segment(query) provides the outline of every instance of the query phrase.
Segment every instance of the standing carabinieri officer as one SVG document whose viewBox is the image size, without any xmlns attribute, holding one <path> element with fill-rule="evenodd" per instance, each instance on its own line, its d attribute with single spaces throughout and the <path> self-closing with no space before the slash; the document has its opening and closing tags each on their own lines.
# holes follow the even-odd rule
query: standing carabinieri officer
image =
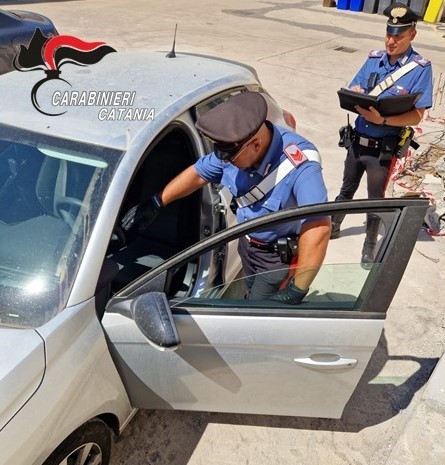
<svg viewBox="0 0 445 465">
<path fill-rule="evenodd" d="M 395 3 L 384 9 L 384 14 L 388 16 L 385 40 L 385 50 L 371 52 L 360 70 L 347 87 L 354 91 L 384 97 L 416 93 L 423 93 L 412 109 L 399 115 L 383 116 L 373 107 L 368 108 L 356 107 L 359 114 L 355 122 L 354 135 L 345 162 L 342 186 L 336 200 L 351 200 L 359 186 L 363 173 L 367 173 L 368 198 L 383 198 L 395 158 L 394 156 L 398 138 L 405 127 L 417 125 L 421 121 L 426 109 L 432 107 L 432 74 L 431 63 L 413 50 L 411 43 L 417 35 L 416 24 L 419 17 L 404 3 Z M 374 262 L 375 256 L 375 248 L 380 222 L 378 218 L 370 215 L 367 220 L 366 237 L 362 254 L 362 263 L 367 264 Z M 344 216 L 335 216 L 333 220 L 332 238 L 338 237 Z M 389 156 L 382 156 L 384 149 Z M 386 136 L 396 136 L 391 138 Z"/>
</svg>

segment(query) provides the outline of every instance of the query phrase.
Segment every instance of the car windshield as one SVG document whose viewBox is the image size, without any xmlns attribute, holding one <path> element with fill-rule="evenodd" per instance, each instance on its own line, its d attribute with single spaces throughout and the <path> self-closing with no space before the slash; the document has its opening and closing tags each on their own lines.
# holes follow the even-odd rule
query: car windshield
<svg viewBox="0 0 445 465">
<path fill-rule="evenodd" d="M 121 157 L 122 153 L 112 149 L 63 140 L 0 125 L 0 325 L 24 328 L 41 326 L 65 307 L 78 268 L 109 184 Z"/>
</svg>

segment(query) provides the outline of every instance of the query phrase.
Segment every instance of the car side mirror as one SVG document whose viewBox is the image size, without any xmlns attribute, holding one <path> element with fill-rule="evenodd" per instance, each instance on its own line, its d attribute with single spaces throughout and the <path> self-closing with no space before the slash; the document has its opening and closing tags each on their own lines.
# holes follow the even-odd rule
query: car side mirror
<svg viewBox="0 0 445 465">
<path fill-rule="evenodd" d="M 160 351 L 175 350 L 180 346 L 180 339 L 166 295 L 161 292 L 151 292 L 139 296 L 132 301 L 130 308 L 134 321 L 151 345 Z"/>
</svg>

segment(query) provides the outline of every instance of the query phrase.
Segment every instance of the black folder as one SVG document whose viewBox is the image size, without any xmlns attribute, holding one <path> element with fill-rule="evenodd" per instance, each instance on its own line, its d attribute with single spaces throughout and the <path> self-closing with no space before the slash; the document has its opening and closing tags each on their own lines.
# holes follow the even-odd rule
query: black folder
<svg viewBox="0 0 445 465">
<path fill-rule="evenodd" d="M 411 110 L 422 94 L 423 93 L 415 93 L 393 96 L 384 97 L 379 99 L 375 96 L 371 96 L 366 94 L 357 92 L 347 89 L 342 88 L 337 92 L 340 100 L 340 107 L 351 112 L 358 113 L 354 106 L 358 105 L 367 109 L 372 106 L 378 110 L 381 115 L 388 116 L 404 113 Z"/>
</svg>

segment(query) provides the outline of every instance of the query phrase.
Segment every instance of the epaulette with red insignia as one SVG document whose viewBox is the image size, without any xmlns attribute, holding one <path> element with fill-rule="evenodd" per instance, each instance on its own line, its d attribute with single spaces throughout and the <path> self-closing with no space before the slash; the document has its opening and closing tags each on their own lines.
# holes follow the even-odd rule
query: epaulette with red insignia
<svg viewBox="0 0 445 465">
<path fill-rule="evenodd" d="M 295 143 L 290 144 L 284 148 L 284 152 L 289 160 L 290 160 L 295 167 L 297 167 L 304 162 L 308 160 L 308 159 L 304 153 L 299 149 Z"/>
<path fill-rule="evenodd" d="M 369 53 L 369 58 L 381 58 L 385 53 L 385 51 L 379 50 L 374 50 Z"/>
<path fill-rule="evenodd" d="M 425 58 L 420 55 L 415 55 L 414 59 L 412 60 L 421 66 L 424 67 L 431 65 L 431 61 Z"/>
</svg>

